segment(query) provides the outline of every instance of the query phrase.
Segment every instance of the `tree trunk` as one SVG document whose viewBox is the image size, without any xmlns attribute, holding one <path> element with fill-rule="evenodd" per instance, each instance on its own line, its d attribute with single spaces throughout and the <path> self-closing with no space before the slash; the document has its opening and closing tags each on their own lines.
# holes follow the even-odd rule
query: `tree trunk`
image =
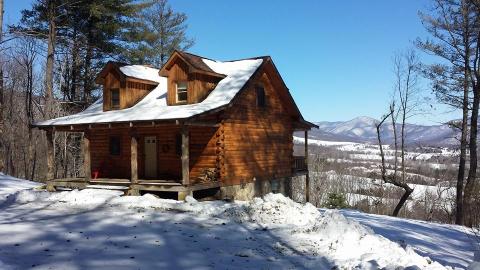
<svg viewBox="0 0 480 270">
<path fill-rule="evenodd" d="M 472 116 L 471 114 L 470 131 L 469 145 L 470 155 L 470 166 L 466 183 L 464 190 L 464 197 L 463 204 L 467 214 L 465 218 L 469 219 L 464 220 L 464 224 L 468 226 L 473 226 L 472 214 L 473 216 L 473 194 L 476 180 L 477 162 L 477 143 L 478 123 L 478 119 L 480 96 L 480 85 L 475 85 L 473 93 Z"/>
<path fill-rule="evenodd" d="M 405 191 L 405 192 L 397 204 L 392 214 L 394 217 L 398 216 L 399 212 L 409 197 L 413 191 L 412 187 L 411 189 L 407 184 L 405 184 L 401 186 Z"/>
<path fill-rule="evenodd" d="M 5 170 L 5 149 L 3 140 L 4 138 L 4 119 L 3 115 L 4 101 L 3 102 L 4 96 L 4 92 L 3 71 L 3 66 L 4 65 L 0 64 L 0 172 L 6 171 Z M 2 29 L 3 24 L 4 2 L 3 0 L 0 0 L 0 43 L 3 39 L 3 27 Z"/>
<path fill-rule="evenodd" d="M 392 103 L 391 114 L 392 126 L 394 138 L 394 173 L 393 177 L 395 178 L 397 177 L 398 165 L 398 147 L 397 134 L 396 123 L 396 119 L 394 111 L 394 106 Z"/>
<path fill-rule="evenodd" d="M 45 88 L 46 92 L 45 95 L 45 99 L 46 105 L 44 114 L 46 119 L 49 119 L 53 117 L 53 75 L 54 63 L 55 59 L 54 57 L 55 53 L 56 37 L 55 6 L 55 2 L 52 0 L 48 2 L 49 8 L 48 14 L 49 18 L 49 30 L 48 37 L 47 60 L 46 67 L 45 84 Z"/>
<path fill-rule="evenodd" d="M 460 225 L 464 225 L 463 201 L 464 185 L 466 158 L 467 141 L 468 127 L 468 109 L 469 101 L 468 97 L 469 95 L 468 72 L 468 67 L 465 67 L 465 74 L 462 105 L 462 124 L 461 128 L 460 149 L 460 153 L 458 171 L 457 177 L 456 194 L 456 207 L 455 224 Z"/>
<path fill-rule="evenodd" d="M 464 198 L 464 182 L 465 174 L 467 145 L 468 123 L 469 101 L 469 76 L 470 76 L 468 59 L 470 59 L 470 35 L 469 37 L 470 30 L 468 17 L 469 15 L 469 10 L 466 2 L 462 0 L 463 31 L 463 42 L 465 45 L 465 59 L 468 60 L 464 62 L 463 85 L 462 114 L 461 136 L 460 141 L 460 153 L 456 189 L 456 207 L 455 224 L 460 225 L 464 225 L 464 206 L 463 202 Z"/>
</svg>

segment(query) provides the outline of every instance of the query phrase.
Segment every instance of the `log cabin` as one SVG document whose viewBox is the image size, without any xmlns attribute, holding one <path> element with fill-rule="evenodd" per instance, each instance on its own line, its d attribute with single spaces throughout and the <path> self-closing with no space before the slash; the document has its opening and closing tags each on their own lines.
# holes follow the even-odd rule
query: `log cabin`
<svg viewBox="0 0 480 270">
<path fill-rule="evenodd" d="M 103 96 L 89 107 L 80 113 L 35 123 L 35 127 L 46 131 L 48 144 L 47 159 L 47 188 L 52 191 L 60 187 L 81 189 L 98 185 L 106 185 L 126 189 L 126 194 L 137 195 L 146 192 L 174 192 L 179 200 L 190 194 L 212 189 L 223 198 L 245 200 L 271 192 L 281 192 L 288 195 L 293 179 L 308 180 L 308 143 L 305 143 L 305 155 L 293 156 L 293 132 L 303 130 L 307 141 L 308 130 L 316 126 L 303 118 L 280 74 L 269 56 L 230 61 L 216 61 L 182 51 L 175 51 L 160 70 L 150 67 L 109 61 L 96 78 L 96 83 L 103 87 Z M 59 132 L 81 132 L 83 138 L 84 178 L 56 179 L 54 175 L 54 133 Z"/>
</svg>

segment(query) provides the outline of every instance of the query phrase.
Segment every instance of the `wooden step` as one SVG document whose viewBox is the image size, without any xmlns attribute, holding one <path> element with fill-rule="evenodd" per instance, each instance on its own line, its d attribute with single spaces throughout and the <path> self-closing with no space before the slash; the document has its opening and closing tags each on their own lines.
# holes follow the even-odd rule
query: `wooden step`
<svg viewBox="0 0 480 270">
<path fill-rule="evenodd" d="M 98 185 L 87 185 L 86 188 L 93 189 L 97 189 L 114 190 L 119 190 L 124 191 L 129 189 L 130 188 L 125 186 L 107 185 L 102 185 L 96 184 Z"/>
</svg>

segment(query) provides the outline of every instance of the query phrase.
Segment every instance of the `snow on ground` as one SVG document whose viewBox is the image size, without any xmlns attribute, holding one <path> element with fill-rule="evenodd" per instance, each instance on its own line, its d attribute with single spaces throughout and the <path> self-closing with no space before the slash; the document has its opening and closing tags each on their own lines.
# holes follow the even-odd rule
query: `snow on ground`
<svg viewBox="0 0 480 270">
<path fill-rule="evenodd" d="M 378 215 L 368 214 L 352 210 L 342 210 L 341 213 L 346 217 L 357 221 L 366 226 L 370 227 L 375 233 L 383 236 L 393 241 L 398 242 L 411 247 L 419 254 L 423 256 L 428 256 L 432 259 L 444 265 L 449 265 L 453 267 L 466 268 L 473 258 L 473 253 L 475 240 L 467 228 L 454 225 L 432 223 L 423 221 L 404 219 Z"/>
<path fill-rule="evenodd" d="M 39 183 L 25 180 L 12 177 L 13 176 L 6 175 L 0 172 L 0 205 L 7 197 L 7 196 L 17 191 L 21 190 L 34 188 L 41 185 Z"/>
<path fill-rule="evenodd" d="M 51 193 L 33 190 L 21 190 L 0 206 L 0 262 L 15 269 L 89 269 L 93 268 L 112 269 L 256 269 L 331 269 L 335 266 L 345 269 L 399 269 L 416 266 L 410 269 L 447 269 L 451 266 L 465 267 L 472 256 L 468 234 L 455 227 L 432 225 L 433 231 L 428 230 L 429 223 L 362 214 L 357 212 L 329 210 L 318 211 L 314 206 L 298 204 L 279 194 L 270 194 L 249 202 L 226 203 L 221 201 L 199 202 L 190 197 L 184 202 L 161 199 L 149 194 L 139 197 L 125 197 L 118 191 L 86 189 Z"/>
<path fill-rule="evenodd" d="M 308 144 L 310 144 L 322 146 L 337 146 L 352 145 L 356 145 L 359 143 L 349 142 L 344 142 L 328 141 L 312 139 L 309 138 L 308 140 Z M 304 144 L 304 140 L 305 141 L 303 137 L 293 136 L 293 139 L 294 143 L 299 143 Z"/>
</svg>

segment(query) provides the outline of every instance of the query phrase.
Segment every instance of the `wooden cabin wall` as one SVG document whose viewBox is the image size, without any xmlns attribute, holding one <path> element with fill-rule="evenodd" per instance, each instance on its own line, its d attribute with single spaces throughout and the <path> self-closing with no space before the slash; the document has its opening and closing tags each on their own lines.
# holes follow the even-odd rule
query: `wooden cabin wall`
<svg viewBox="0 0 480 270">
<path fill-rule="evenodd" d="M 172 125 L 161 125 L 150 127 L 135 128 L 133 131 L 128 128 L 92 129 L 90 133 L 90 145 L 91 149 L 92 171 L 101 171 L 100 178 L 113 178 L 130 179 L 130 135 L 132 131 L 138 136 L 138 157 L 139 179 L 145 179 L 144 171 L 144 140 L 146 136 L 155 136 L 157 140 L 157 179 L 170 180 L 181 180 L 181 155 L 177 155 L 176 142 L 177 137 L 180 133 L 180 125 L 170 124 Z M 203 173 L 205 169 L 214 168 L 218 168 L 217 157 L 218 127 L 193 127 L 189 127 L 190 142 L 190 182 L 193 184 L 199 182 L 199 176 Z M 119 136 L 121 139 L 121 154 L 117 156 L 110 155 L 109 140 L 111 136 Z"/>
<path fill-rule="evenodd" d="M 130 179 L 131 174 L 130 167 L 130 136 L 127 128 L 121 129 L 91 129 L 90 134 L 91 170 L 93 171 L 100 171 L 99 178 L 109 178 Z M 120 137 L 121 145 L 120 149 L 121 153 L 120 155 L 110 155 L 109 142 L 111 136 L 116 136 Z"/>
<path fill-rule="evenodd" d="M 205 169 L 215 169 L 219 170 L 219 165 L 217 145 L 219 141 L 219 137 L 218 135 L 219 129 L 212 127 L 189 127 L 190 143 L 190 183 L 193 184 L 200 182 L 199 177 L 204 174 Z"/>
<path fill-rule="evenodd" d="M 219 80 L 219 79 L 214 77 L 201 74 L 194 74 L 190 76 L 190 80 L 188 86 L 188 103 L 190 104 L 202 102 L 208 95 L 216 86 Z"/>
<path fill-rule="evenodd" d="M 169 71 L 168 77 L 167 82 L 168 80 L 167 88 L 168 86 L 167 93 L 167 105 L 175 105 L 176 103 L 176 82 L 179 81 L 188 81 L 188 73 L 187 75 L 188 68 L 186 64 L 181 61 L 176 61 L 178 62 L 174 64 Z M 189 87 L 188 85 L 187 88 Z"/>
<path fill-rule="evenodd" d="M 110 72 L 105 76 L 105 80 L 103 88 L 103 109 L 104 111 L 108 111 L 112 109 L 111 106 L 111 97 L 110 90 L 114 88 L 116 88 L 121 89 L 121 85 L 120 80 L 117 74 Z"/>
<path fill-rule="evenodd" d="M 188 91 L 187 104 L 191 104 L 198 103 L 204 100 L 208 95 L 216 86 L 220 79 L 212 76 L 200 74 L 188 74 L 188 66 L 182 61 L 178 59 L 175 65 L 174 63 L 169 71 L 168 77 L 167 104 L 170 105 L 176 105 L 176 85 L 177 81 L 188 81 L 187 87 Z"/>
<path fill-rule="evenodd" d="M 224 167 L 222 171 L 222 178 L 225 184 L 239 184 L 252 181 L 254 177 L 258 180 L 271 180 L 283 177 L 291 176 L 293 153 L 293 132 L 291 116 L 286 109 L 267 74 L 263 69 L 257 77 L 238 97 L 233 104 L 225 113 L 225 119 L 223 124 L 224 132 Z M 266 108 L 257 108 L 257 102 L 255 85 L 261 83 L 265 88 Z"/>
<path fill-rule="evenodd" d="M 128 108 L 131 107 L 146 96 L 152 90 L 157 86 L 154 85 L 143 83 L 137 80 L 127 79 L 126 83 L 126 87 L 121 89 L 120 96 L 120 109 Z"/>
<path fill-rule="evenodd" d="M 104 111 L 112 110 L 111 105 L 111 89 L 115 88 L 119 89 L 120 100 L 120 104 L 119 109 L 123 109 L 131 107 L 146 96 L 148 93 L 156 87 L 156 85 L 145 83 L 140 80 L 134 79 L 128 79 L 122 83 L 119 78 L 119 75 L 113 71 L 108 73 L 105 77 L 104 85 L 103 90 L 103 107 Z"/>
</svg>

